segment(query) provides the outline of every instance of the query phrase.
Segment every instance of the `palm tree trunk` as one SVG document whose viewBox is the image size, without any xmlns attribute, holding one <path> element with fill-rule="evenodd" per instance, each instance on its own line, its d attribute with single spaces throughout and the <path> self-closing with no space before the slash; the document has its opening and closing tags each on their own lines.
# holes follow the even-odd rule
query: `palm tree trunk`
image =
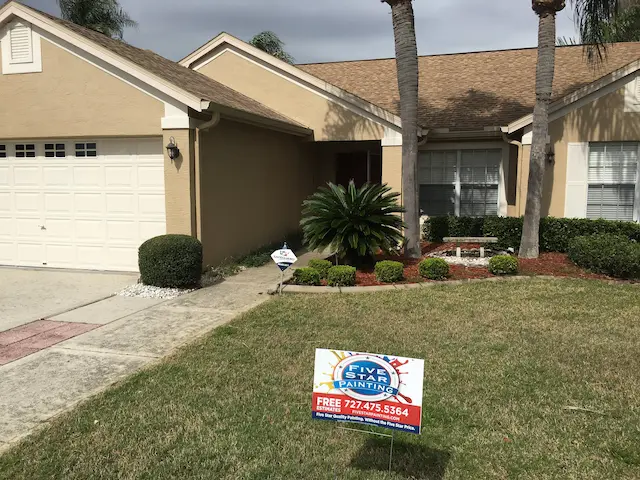
<svg viewBox="0 0 640 480">
<path fill-rule="evenodd" d="M 386 0 L 391 7 L 394 32 L 401 119 L 402 123 L 402 180 L 403 202 L 405 209 L 405 254 L 410 258 L 420 258 L 421 254 L 420 238 L 418 168 L 418 62 L 414 15 L 412 0 Z"/>
<path fill-rule="evenodd" d="M 549 108 L 552 92 L 555 63 L 556 19 L 556 10 L 552 8 L 540 9 L 535 12 L 539 14 L 538 55 L 536 75 L 536 101 L 533 114 L 532 139 L 527 197 L 522 237 L 519 253 L 520 258 L 537 258 L 539 254 L 539 230 L 544 179 L 547 159 L 547 152 L 549 124 Z"/>
</svg>

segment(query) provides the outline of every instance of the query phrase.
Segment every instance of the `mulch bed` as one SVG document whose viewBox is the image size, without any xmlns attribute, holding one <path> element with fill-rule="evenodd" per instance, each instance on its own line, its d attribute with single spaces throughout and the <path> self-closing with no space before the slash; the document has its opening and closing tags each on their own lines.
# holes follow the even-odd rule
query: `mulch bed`
<svg viewBox="0 0 640 480">
<path fill-rule="evenodd" d="M 520 275 L 531 276 L 545 276 L 566 277 L 590 279 L 611 279 L 606 276 L 588 272 L 573 264 L 568 258 L 566 254 L 558 253 L 542 253 L 538 259 L 520 259 Z M 481 279 L 494 277 L 486 267 L 468 267 L 460 265 L 450 265 L 450 273 L 449 280 Z M 405 265 L 404 272 L 405 279 L 402 283 L 434 282 L 419 276 L 418 265 L 421 260 L 413 260 L 400 257 L 391 257 L 381 256 L 375 261 L 386 260 L 399 261 Z M 373 268 L 359 269 L 356 274 L 356 286 L 376 286 L 385 284 L 377 281 Z M 434 252 L 440 251 L 455 250 L 457 244 L 447 243 L 423 243 L 422 248 L 423 258 Z M 481 247 L 477 244 L 464 244 L 463 248 L 468 249 Z"/>
</svg>

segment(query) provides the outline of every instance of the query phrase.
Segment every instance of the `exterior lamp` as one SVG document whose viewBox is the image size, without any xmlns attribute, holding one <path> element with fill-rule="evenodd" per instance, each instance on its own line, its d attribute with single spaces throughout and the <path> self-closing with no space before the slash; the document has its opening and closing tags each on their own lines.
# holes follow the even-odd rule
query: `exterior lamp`
<svg viewBox="0 0 640 480">
<path fill-rule="evenodd" d="M 169 157 L 172 161 L 176 159 L 180 156 L 180 151 L 177 145 L 174 137 L 173 136 L 169 138 L 169 143 L 166 147 L 167 151 Z"/>
</svg>

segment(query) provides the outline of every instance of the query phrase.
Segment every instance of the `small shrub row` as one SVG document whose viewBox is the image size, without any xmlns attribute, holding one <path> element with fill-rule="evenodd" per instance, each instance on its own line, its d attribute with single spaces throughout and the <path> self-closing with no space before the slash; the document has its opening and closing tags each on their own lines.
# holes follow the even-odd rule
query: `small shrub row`
<svg viewBox="0 0 640 480">
<path fill-rule="evenodd" d="M 440 258 L 429 258 L 420 262 L 419 267 L 419 273 L 422 277 L 427 278 L 431 280 L 444 280 L 448 277 L 449 273 L 449 265 L 444 259 Z"/>
<path fill-rule="evenodd" d="M 354 286 L 356 283 L 356 268 L 344 265 L 332 266 L 331 262 L 324 260 L 311 260 L 308 267 L 296 269 L 293 273 L 293 281 L 296 285 L 319 286 L 322 280 L 326 279 L 329 286 Z"/>
<path fill-rule="evenodd" d="M 455 237 L 466 236 L 490 236 L 499 238 L 497 247 L 503 249 L 519 247 L 522 233 L 523 223 L 523 217 L 488 217 L 482 218 L 450 216 L 446 217 L 432 217 L 426 220 L 423 227 L 423 233 L 426 240 L 440 243 L 444 237 L 451 236 Z M 609 234 L 620 235 L 632 240 L 640 241 L 640 224 L 633 222 L 562 218 L 547 217 L 541 219 L 540 228 L 540 247 L 542 251 L 560 252 L 564 253 L 568 251 L 570 241 L 576 237 L 599 234 Z"/>
<path fill-rule="evenodd" d="M 489 260 L 489 264 L 488 271 L 494 275 L 514 275 L 518 273 L 519 269 L 519 263 L 517 258 L 509 255 L 498 255 L 493 257 Z"/>
<path fill-rule="evenodd" d="M 595 272 L 625 279 L 635 279 L 640 278 L 640 243 L 632 240 L 623 235 L 602 234 L 587 236 L 583 236 L 572 239 L 569 244 L 568 251 L 569 258 L 579 266 Z"/>
<path fill-rule="evenodd" d="M 402 281 L 404 277 L 404 266 L 401 262 L 385 260 L 376 263 L 375 268 L 375 272 L 377 280 L 383 283 L 394 283 Z"/>
</svg>

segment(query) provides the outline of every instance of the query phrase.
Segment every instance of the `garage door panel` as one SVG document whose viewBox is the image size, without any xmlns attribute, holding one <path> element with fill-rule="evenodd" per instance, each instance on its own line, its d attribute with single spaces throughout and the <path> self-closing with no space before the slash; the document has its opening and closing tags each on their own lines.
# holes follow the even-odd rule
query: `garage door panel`
<svg viewBox="0 0 640 480">
<path fill-rule="evenodd" d="M 34 166 L 29 167 L 25 166 L 15 166 L 13 170 L 14 186 L 25 187 L 40 187 L 40 167 Z"/>
<path fill-rule="evenodd" d="M 114 188 L 121 187 L 130 188 L 131 185 L 135 185 L 136 181 L 135 176 L 135 170 L 133 166 L 125 166 L 127 165 L 119 166 L 107 165 L 105 168 L 105 187 L 110 188 Z"/>
<path fill-rule="evenodd" d="M 44 143 L 63 143 L 52 139 L 35 142 L 37 156 L 33 158 L 14 158 L 15 144 L 4 141 L 8 146 L 7 164 L 0 171 L 0 260 L 1 264 L 127 271 L 137 271 L 137 251 L 140 244 L 149 238 L 166 232 L 164 185 L 164 156 L 162 139 L 115 139 L 67 141 L 66 157 L 44 157 Z M 79 155 L 84 147 L 88 156 Z M 97 149 L 87 147 L 93 143 L 97 143 Z"/>
<path fill-rule="evenodd" d="M 165 202 L 164 195 L 158 194 L 140 194 L 138 198 L 138 203 L 139 213 L 144 216 L 153 216 L 153 215 L 164 218 L 165 214 Z"/>
<path fill-rule="evenodd" d="M 72 171 L 71 167 L 57 166 L 45 166 L 43 169 L 44 188 L 57 187 L 70 187 L 72 184 Z"/>
<path fill-rule="evenodd" d="M 105 200 L 104 199 L 104 195 L 100 193 L 74 193 L 74 209 L 77 214 L 91 214 L 95 216 L 98 215 L 103 216 Z"/>
<path fill-rule="evenodd" d="M 67 214 L 73 211 L 73 193 L 44 193 L 44 211 L 51 214 L 60 213 Z"/>
<path fill-rule="evenodd" d="M 87 187 L 103 187 L 102 170 L 100 166 L 80 166 L 73 168 L 73 175 L 74 187 L 78 188 Z"/>
</svg>

